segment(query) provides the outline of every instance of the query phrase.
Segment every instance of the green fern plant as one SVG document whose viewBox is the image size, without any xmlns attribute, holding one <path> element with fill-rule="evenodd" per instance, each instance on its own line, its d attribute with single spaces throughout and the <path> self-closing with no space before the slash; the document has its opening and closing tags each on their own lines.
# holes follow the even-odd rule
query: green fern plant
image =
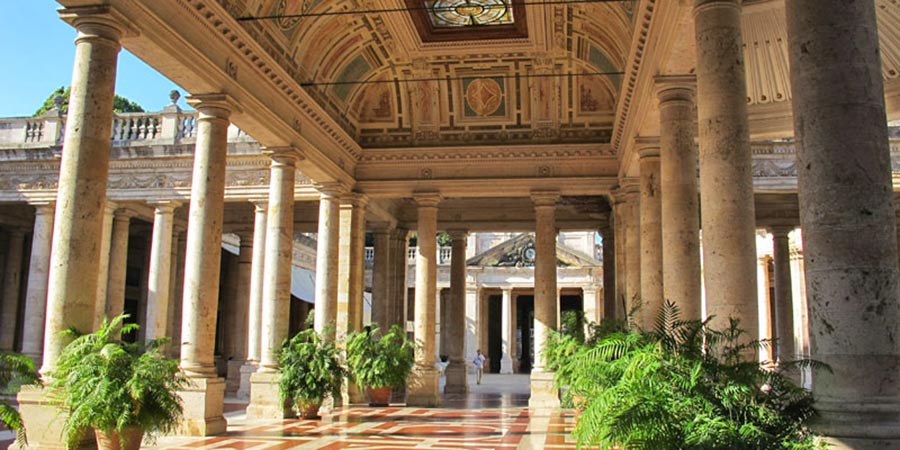
<svg viewBox="0 0 900 450">
<path fill-rule="evenodd" d="M 577 346 L 558 366 L 556 382 L 585 401 L 580 405 L 582 412 L 573 433 L 582 447 L 608 449 L 618 447 L 632 449 L 813 449 L 822 447 L 805 426 L 815 413 L 811 394 L 795 385 L 779 371 L 771 372 L 762 369 L 757 362 L 746 358 L 748 348 L 769 344 L 747 340 L 737 321 L 732 320 L 727 328 L 719 330 L 710 329 L 708 321 L 681 321 L 679 309 L 668 301 L 656 319 L 654 329 L 647 331 L 636 329 L 612 332 L 593 343 Z"/>
<path fill-rule="evenodd" d="M 39 376 L 31 359 L 21 354 L 8 352 L 0 352 L 0 393 L 4 396 L 11 396 L 17 392 L 23 384 L 40 384 Z M 7 427 L 16 432 L 16 441 L 25 442 L 24 425 L 17 409 L 0 398 L 0 421 Z"/>
<path fill-rule="evenodd" d="M 358 385 L 368 387 L 386 387 L 399 388 L 405 385 L 408 376 L 414 364 L 414 345 L 399 326 L 393 325 L 386 334 L 381 335 L 377 326 L 371 325 L 363 331 L 352 333 L 348 336 L 346 345 L 348 366 L 353 377 Z"/>
<path fill-rule="evenodd" d="M 285 401 L 292 401 L 296 405 L 307 403 L 319 403 L 329 394 L 338 397 L 347 371 L 342 364 L 340 351 L 333 341 L 323 339 L 312 327 L 297 333 L 285 343 L 279 354 L 279 361 L 282 375 L 279 384 L 281 398 Z"/>
<path fill-rule="evenodd" d="M 85 432 L 90 428 L 109 434 L 113 432 L 125 437 L 124 430 L 135 427 L 149 434 L 172 432 L 182 418 L 182 402 L 176 391 L 187 386 L 187 380 L 180 370 L 176 360 L 163 358 L 163 350 L 168 338 L 150 341 L 142 345 L 124 342 L 121 336 L 137 329 L 137 324 L 122 324 L 128 315 L 121 315 L 111 320 L 105 319 L 97 331 L 82 335 L 74 330 L 65 330 L 64 334 L 75 339 L 62 352 L 51 375 L 51 387 L 58 392 L 59 400 L 67 414 L 64 429 L 65 438 L 71 446 L 83 438 Z"/>
</svg>

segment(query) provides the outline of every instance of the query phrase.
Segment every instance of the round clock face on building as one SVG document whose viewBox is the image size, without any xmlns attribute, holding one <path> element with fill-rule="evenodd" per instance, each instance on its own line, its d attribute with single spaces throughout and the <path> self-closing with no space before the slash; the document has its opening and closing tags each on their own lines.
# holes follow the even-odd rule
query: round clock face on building
<svg viewBox="0 0 900 450">
<path fill-rule="evenodd" d="M 524 254 L 524 258 L 529 262 L 534 261 L 535 255 L 535 249 L 532 247 L 530 247 L 525 250 Z"/>
</svg>

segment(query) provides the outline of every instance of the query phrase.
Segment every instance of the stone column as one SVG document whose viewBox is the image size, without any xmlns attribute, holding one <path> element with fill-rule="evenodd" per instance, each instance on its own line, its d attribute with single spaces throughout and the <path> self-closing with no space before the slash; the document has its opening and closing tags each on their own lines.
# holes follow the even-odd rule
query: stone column
<svg viewBox="0 0 900 450">
<path fill-rule="evenodd" d="M 615 299 L 614 308 L 610 312 L 610 317 L 620 320 L 624 318 L 627 311 L 626 305 L 627 301 L 626 286 L 626 267 L 625 250 L 626 244 L 625 221 L 625 214 L 626 206 L 624 196 L 620 187 L 613 191 L 611 196 L 613 208 L 613 232 L 615 245 L 614 249 L 615 253 L 614 273 L 615 277 Z"/>
<path fill-rule="evenodd" d="M 656 77 L 660 114 L 660 189 L 664 194 L 661 203 L 661 213 L 663 277 L 663 297 L 679 307 L 683 319 L 701 320 L 700 222 L 697 169 L 697 151 L 695 143 L 695 128 L 694 95 L 696 80 L 693 75 Z"/>
<path fill-rule="evenodd" d="M 480 301 L 479 290 L 474 286 L 468 285 L 465 291 L 465 318 L 466 322 L 465 337 L 465 356 L 466 368 L 472 367 L 471 362 L 479 346 L 478 338 L 479 308 Z"/>
<path fill-rule="evenodd" d="M 417 344 L 416 363 L 409 381 L 407 402 L 409 406 L 439 407 L 441 401 L 438 389 L 439 375 L 434 365 L 435 337 L 435 297 L 436 293 L 437 249 L 436 242 L 438 205 L 441 200 L 440 194 L 433 192 L 416 194 L 414 198 L 418 206 L 417 234 L 416 273 L 414 337 Z"/>
<path fill-rule="evenodd" d="M 247 411 L 248 420 L 272 419 L 279 420 L 290 416 L 290 410 L 280 399 L 278 388 L 280 377 L 279 372 L 278 349 L 288 336 L 289 328 L 294 217 L 294 195 L 295 169 L 299 156 L 294 148 L 267 149 L 271 157 L 270 182 L 267 225 L 265 243 L 265 270 L 263 278 L 262 325 L 259 370 L 250 377 L 251 386 L 250 401 Z"/>
<path fill-rule="evenodd" d="M 330 326 L 331 330 L 330 336 L 333 337 L 334 329 L 337 318 L 337 298 L 339 227 L 340 198 L 344 189 L 338 182 L 317 186 L 320 192 L 319 217 L 318 221 L 315 296 L 315 328 L 320 334 Z"/>
<path fill-rule="evenodd" d="M 124 313 L 125 292 L 127 269 L 127 259 L 130 223 L 133 213 L 129 210 L 120 208 L 114 212 L 111 234 L 107 295 L 105 315 L 111 319 Z"/>
<path fill-rule="evenodd" d="M 231 333 L 233 337 L 232 359 L 227 362 L 226 392 L 236 394 L 240 387 L 241 375 L 241 369 L 247 362 L 248 332 L 248 318 L 250 311 L 250 299 L 252 272 L 252 263 L 254 250 L 253 243 L 253 232 L 246 230 L 238 233 L 240 241 L 240 251 L 238 261 L 238 276 L 236 300 L 234 307 Z"/>
<path fill-rule="evenodd" d="M 559 199 L 559 193 L 554 191 L 534 191 L 531 196 L 535 211 L 535 245 L 534 278 L 534 358 L 531 376 L 531 396 L 529 402 L 530 408 L 554 408 L 559 406 L 558 393 L 553 384 L 553 373 L 545 371 L 544 366 L 543 354 L 548 337 L 548 331 L 557 327 L 557 271 L 556 244 L 557 230 L 555 222 L 556 203 Z"/>
<path fill-rule="evenodd" d="M 758 316 L 759 318 L 757 330 L 746 330 L 750 333 L 758 333 L 753 337 L 762 340 L 769 340 L 773 338 L 772 330 L 771 317 L 772 305 L 769 296 L 769 270 L 768 270 L 770 258 L 767 256 L 763 256 L 757 259 L 756 281 L 758 294 L 757 304 Z M 762 363 L 770 364 L 773 360 L 773 348 L 770 346 L 760 349 L 758 360 Z"/>
<path fill-rule="evenodd" d="M 774 265 L 775 302 L 775 336 L 778 340 L 776 347 L 776 359 L 784 361 L 791 361 L 796 359 L 796 354 L 794 341 L 794 327 L 792 285 L 790 261 L 789 233 L 794 229 L 790 226 L 770 228 L 773 237 Z"/>
<path fill-rule="evenodd" d="M 26 290 L 22 348 L 22 353 L 29 357 L 39 366 L 42 360 L 44 320 L 45 320 L 48 282 L 48 276 L 51 252 L 54 207 L 53 203 L 35 205 L 35 220 L 33 232 L 31 252 Z"/>
<path fill-rule="evenodd" d="M 393 255 L 391 264 L 393 273 L 391 277 L 391 299 L 390 308 L 391 320 L 390 325 L 398 324 L 405 332 L 407 324 L 408 275 L 409 265 L 408 261 L 409 241 L 409 230 L 398 228 L 392 232 L 392 243 Z"/>
<path fill-rule="evenodd" d="M 117 208 L 114 204 L 107 202 L 104 209 L 100 239 L 99 243 L 100 247 L 100 266 L 97 285 L 97 297 L 95 305 L 95 310 L 94 327 L 98 328 L 102 322 L 106 314 L 108 297 L 107 288 L 109 283 L 110 255 L 112 235 L 112 230 L 114 215 Z"/>
<path fill-rule="evenodd" d="M 786 3 L 794 124 L 798 141 L 797 163 L 800 216 L 803 234 L 809 305 L 812 358 L 828 364 L 832 371 L 813 368 L 813 386 L 819 418 L 812 429 L 826 436 L 835 449 L 900 448 L 900 344 L 900 303 L 898 299 L 897 241 L 888 140 L 875 2 L 794 0 Z"/>
<path fill-rule="evenodd" d="M 247 339 L 247 359 L 241 370 L 241 381 L 237 394 L 239 398 L 249 399 L 250 393 L 250 378 L 252 373 L 256 372 L 260 358 L 261 342 L 263 287 L 263 280 L 265 268 L 265 259 L 267 216 L 267 202 L 262 200 L 253 200 L 255 215 L 253 242 L 253 250 L 248 304 L 247 327 L 248 332 Z"/>
<path fill-rule="evenodd" d="M 147 316 L 145 330 L 145 339 L 148 341 L 166 336 L 168 318 L 168 310 L 170 306 L 171 260 L 174 220 L 174 210 L 180 205 L 176 202 L 157 202 L 150 204 L 155 207 L 150 258 L 147 307 Z"/>
<path fill-rule="evenodd" d="M 616 303 L 616 247 L 615 234 L 613 231 L 613 225 L 610 223 L 600 229 L 603 248 L 603 318 L 615 319 Z M 610 218 L 614 214 L 610 212 Z"/>
<path fill-rule="evenodd" d="M 374 257 L 372 271 L 372 321 L 386 331 L 389 323 L 389 317 L 390 289 L 389 291 L 390 278 L 391 252 L 390 229 L 378 229 L 373 232 L 374 238 Z"/>
<path fill-rule="evenodd" d="M 624 198 L 623 224 L 625 236 L 624 254 L 626 271 L 625 276 L 625 290 L 626 308 L 624 312 L 629 315 L 637 302 L 642 301 L 641 288 L 641 259 L 640 200 L 640 189 L 639 180 L 628 179 L 623 181 L 622 191 Z M 635 323 L 643 323 L 640 319 L 644 314 L 644 309 L 639 309 L 636 314 L 640 317 L 634 317 Z"/>
<path fill-rule="evenodd" d="M 0 351 L 13 351 L 18 313 L 22 272 L 25 234 L 23 230 L 13 229 L 9 234 L 8 251 L 5 258 L 2 295 L 2 305 L 0 305 Z"/>
<path fill-rule="evenodd" d="M 755 269 L 755 219 L 747 106 L 747 92 L 741 33 L 741 5 L 739 0 L 695 0 L 694 16 L 696 32 L 698 115 L 702 217 L 704 273 L 708 315 L 715 316 L 712 323 L 717 327 L 727 325 L 729 318 L 739 319 L 742 329 L 753 330 L 757 328 L 756 283 L 751 275 Z"/>
<path fill-rule="evenodd" d="M 218 306 L 226 167 L 227 133 L 233 101 L 224 94 L 210 94 L 189 97 L 189 103 L 198 111 L 196 143 L 187 234 L 183 300 L 181 351 L 181 366 L 193 384 L 180 394 L 184 402 L 184 419 L 180 432 L 191 435 L 210 435 L 224 432 L 226 424 L 223 416 L 224 380 L 216 377 L 214 362 L 215 329 Z"/>
<path fill-rule="evenodd" d="M 512 301 L 511 288 L 503 288 L 502 293 L 501 318 L 501 342 L 502 354 L 500 362 L 500 374 L 513 374 L 513 361 L 511 356 L 512 352 L 512 337 L 513 333 L 512 324 Z"/>
<path fill-rule="evenodd" d="M 175 345 L 170 346 L 170 357 L 180 359 L 181 343 L 178 339 L 182 336 L 182 324 L 184 299 L 183 294 L 186 253 L 186 231 L 183 227 L 179 226 L 175 229 L 176 242 L 175 255 L 176 253 L 174 276 L 173 311 L 171 315 L 172 321 L 171 330 L 170 334 L 173 338 Z"/>
<path fill-rule="evenodd" d="M 464 394 L 468 392 L 468 382 L 466 366 L 466 332 L 467 328 L 466 317 L 467 305 L 466 292 L 466 255 L 468 236 L 468 232 L 464 230 L 448 230 L 452 242 L 450 270 L 450 297 L 447 303 L 447 324 L 442 324 L 447 330 L 443 335 L 447 342 L 449 364 L 445 370 L 446 383 L 444 391 L 448 393 Z"/>
<path fill-rule="evenodd" d="M 587 322 L 599 323 L 602 318 L 602 308 L 597 297 L 597 290 L 592 286 L 582 288 L 583 310 L 584 316 Z M 513 334 L 515 335 L 515 328 L 514 326 Z"/>
<path fill-rule="evenodd" d="M 639 204 L 640 214 L 640 288 L 642 304 L 643 329 L 648 330 L 653 329 L 655 321 L 664 303 L 663 286 L 663 270 L 661 212 L 662 192 L 660 188 L 660 151 L 658 138 L 641 140 L 638 144 L 640 155 L 640 200 Z"/>
<path fill-rule="evenodd" d="M 338 271 L 338 322 L 337 333 L 339 341 L 343 341 L 348 332 L 361 330 L 363 325 L 364 265 L 365 233 L 365 217 L 368 198 L 364 195 L 356 193 L 351 193 L 344 196 L 341 201 L 340 210 L 339 266 Z"/>
</svg>

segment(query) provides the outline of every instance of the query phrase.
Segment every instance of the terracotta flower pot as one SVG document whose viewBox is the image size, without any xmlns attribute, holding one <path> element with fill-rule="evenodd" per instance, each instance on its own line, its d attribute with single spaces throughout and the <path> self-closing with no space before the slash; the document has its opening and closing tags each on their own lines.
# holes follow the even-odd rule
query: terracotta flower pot
<svg viewBox="0 0 900 450">
<path fill-rule="evenodd" d="M 375 388 L 369 387 L 367 391 L 369 399 L 369 406 L 378 406 L 383 407 L 388 406 L 391 398 L 392 392 L 392 387 L 379 387 Z"/>
<path fill-rule="evenodd" d="M 120 433 L 114 430 L 108 432 L 104 432 L 99 430 L 95 430 L 95 435 L 97 443 L 98 449 L 103 450 L 140 450 L 142 439 L 144 434 L 142 429 L 138 427 L 127 427 Z"/>
<path fill-rule="evenodd" d="M 302 419 L 311 420 L 315 420 L 321 418 L 318 413 L 321 406 L 321 401 L 315 401 L 307 400 L 305 401 L 297 400 L 296 404 L 299 411 L 299 414 Z"/>
</svg>

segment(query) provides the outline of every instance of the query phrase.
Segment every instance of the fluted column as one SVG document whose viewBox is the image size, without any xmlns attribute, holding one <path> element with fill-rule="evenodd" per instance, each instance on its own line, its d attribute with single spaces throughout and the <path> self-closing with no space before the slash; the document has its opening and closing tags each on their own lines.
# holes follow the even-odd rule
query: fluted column
<svg viewBox="0 0 900 450">
<path fill-rule="evenodd" d="M 603 265 L 603 318 L 615 318 L 616 304 L 616 247 L 615 234 L 613 230 L 612 219 L 610 223 L 600 229 L 600 234 L 602 239 Z M 614 214 L 610 212 L 611 219 Z"/>
<path fill-rule="evenodd" d="M 320 194 L 318 231 L 317 236 L 317 250 L 315 295 L 315 329 L 321 333 L 331 326 L 330 336 L 333 337 L 337 316 L 338 251 L 340 226 L 339 222 L 340 204 L 340 198 L 344 190 L 343 186 L 338 183 L 328 183 L 318 187 Z"/>
<path fill-rule="evenodd" d="M 226 429 L 222 413 L 224 397 L 224 380 L 217 378 L 214 365 L 214 351 L 219 291 L 226 165 L 227 133 L 233 103 L 230 98 L 222 94 L 191 96 L 188 101 L 198 112 L 197 129 L 187 235 L 183 301 L 181 352 L 181 367 L 192 380 L 192 388 L 181 392 L 185 405 L 182 433 L 194 435 L 208 435 L 221 433 Z"/>
<path fill-rule="evenodd" d="M 110 256 L 113 224 L 115 212 L 117 208 L 115 204 L 108 202 L 105 205 L 101 229 L 101 236 L 99 241 L 100 249 L 100 266 L 97 285 L 97 297 L 95 305 L 95 309 L 94 328 L 99 327 L 105 317 L 108 303 L 108 294 L 107 289 L 109 284 Z"/>
<path fill-rule="evenodd" d="M 271 419 L 282 419 L 288 416 L 289 410 L 278 396 L 278 349 L 288 336 L 289 328 L 293 242 L 295 169 L 299 156 L 294 148 L 267 149 L 272 161 L 271 168 L 265 250 L 265 271 L 263 277 L 262 325 L 259 370 L 251 376 L 250 404 L 247 410 L 248 420 Z"/>
<path fill-rule="evenodd" d="M 468 380 L 466 366 L 466 333 L 467 327 L 466 318 L 467 306 L 466 291 L 466 252 L 468 233 L 464 230 L 448 230 L 452 242 L 450 276 L 450 297 L 447 303 L 448 313 L 444 316 L 448 318 L 447 331 L 444 335 L 447 341 L 449 364 L 445 370 L 446 381 L 445 393 L 468 393 Z"/>
<path fill-rule="evenodd" d="M 625 291 L 626 307 L 624 313 L 630 313 L 634 307 L 636 302 L 642 301 L 641 286 L 641 235 L 640 222 L 641 218 L 640 195 L 640 185 L 638 179 L 625 179 L 622 186 L 622 194 L 624 198 L 623 219 L 623 225 L 625 237 L 624 256 L 626 269 L 625 274 Z M 637 314 L 642 317 L 645 313 L 643 309 L 638 309 Z M 635 317 L 636 323 L 642 323 L 639 317 Z"/>
<path fill-rule="evenodd" d="M 811 357 L 828 365 L 831 369 L 813 368 L 813 385 L 819 417 L 812 430 L 827 436 L 834 449 L 900 448 L 900 344 L 900 302 L 898 298 L 897 240 L 891 174 L 891 161 L 885 115 L 884 90 L 875 1 L 795 0 L 786 3 L 794 126 L 799 144 L 797 149 L 798 185 L 810 311 Z"/>
<path fill-rule="evenodd" d="M 661 213 L 662 192 L 660 188 L 660 151 L 658 138 L 639 140 L 640 190 L 640 262 L 641 266 L 640 279 L 644 329 L 651 330 L 664 302 L 663 289 L 663 269 Z"/>
<path fill-rule="evenodd" d="M 53 216 L 55 208 L 53 203 L 35 205 L 35 221 L 33 231 L 31 252 L 26 290 L 23 332 L 22 353 L 29 357 L 39 366 L 42 359 L 44 322 L 46 313 L 46 306 L 53 223 Z"/>
<path fill-rule="evenodd" d="M 261 344 L 260 332 L 262 327 L 263 280 L 265 268 L 266 231 L 267 227 L 267 201 L 261 200 L 254 200 L 254 230 L 253 234 L 251 274 L 248 301 L 247 328 L 247 359 L 241 370 L 241 380 L 238 392 L 238 397 L 248 399 L 250 395 L 250 377 L 257 369 L 260 358 Z"/>
<path fill-rule="evenodd" d="M 774 300 L 775 320 L 775 336 L 778 340 L 776 347 L 776 357 L 782 361 L 791 361 L 796 359 L 794 340 L 794 329 L 792 283 L 790 261 L 789 234 L 794 228 L 790 226 L 783 227 L 771 227 L 771 232 L 773 236 L 775 296 Z"/>
<path fill-rule="evenodd" d="M 695 0 L 694 16 L 696 33 L 698 114 L 703 243 L 704 284 L 706 293 L 708 315 L 714 316 L 713 326 L 727 325 L 729 318 L 739 319 L 742 328 L 753 331 L 758 326 L 756 281 L 749 274 L 754 273 L 756 256 L 755 241 L 755 219 L 747 106 L 747 91 L 741 32 L 741 4 L 739 0 Z"/>
<path fill-rule="evenodd" d="M 390 246 L 390 229 L 384 228 L 373 231 L 374 242 L 373 243 L 374 257 L 372 269 L 372 321 L 385 330 L 387 329 L 389 313 L 389 292 L 391 255 Z"/>
<path fill-rule="evenodd" d="M 416 364 L 409 381 L 407 403 L 412 406 L 424 406 L 431 407 L 440 405 L 440 396 L 438 390 L 438 373 L 434 365 L 435 339 L 435 309 L 437 258 L 437 246 L 436 241 L 438 205 L 442 199 L 439 193 L 430 192 L 416 194 L 414 198 L 418 206 L 416 267 L 414 339 L 417 343 Z"/>
<path fill-rule="evenodd" d="M 664 193 L 661 200 L 662 253 L 663 269 L 663 297 L 679 307 L 682 318 L 699 320 L 701 316 L 701 298 L 699 189 L 697 174 L 697 151 L 695 141 L 695 124 L 694 97 L 696 78 L 692 75 L 656 77 L 656 83 L 660 114 L 660 191 Z"/>
<path fill-rule="evenodd" d="M 361 330 L 363 325 L 364 263 L 365 235 L 365 217 L 368 198 L 364 195 L 357 193 L 348 193 L 341 199 L 340 214 L 339 262 L 338 277 L 338 324 L 337 331 L 339 340 L 343 340 L 347 333 Z"/>
<path fill-rule="evenodd" d="M 502 290 L 501 305 L 501 349 L 502 353 L 500 363 L 500 374 L 513 374 L 512 344 L 512 336 L 513 332 L 512 325 L 512 292 L 510 288 L 506 288 Z"/>
<path fill-rule="evenodd" d="M 555 220 L 556 204 L 559 199 L 559 193 L 554 191 L 537 191 L 532 193 L 531 197 L 535 210 L 535 247 L 534 276 L 534 355 L 533 368 L 531 374 L 531 396 L 529 402 L 529 407 L 559 407 L 558 395 L 553 383 L 553 373 L 545 371 L 543 355 L 549 335 L 549 330 L 556 329 L 558 320 L 557 315 L 558 298 L 557 283 L 557 261 L 556 250 L 557 230 Z"/>
<path fill-rule="evenodd" d="M 147 316 L 145 330 L 145 340 L 150 340 L 165 337 L 168 319 L 168 311 L 170 307 L 171 260 L 174 220 L 174 210 L 180 205 L 176 202 L 159 202 L 150 204 L 155 207 L 150 258 L 147 305 Z"/>
<path fill-rule="evenodd" d="M 13 229 L 9 234 L 8 251 L 5 258 L 2 295 L 2 304 L 0 304 L 0 351 L 12 351 L 14 345 L 20 293 L 22 272 L 25 234 L 22 229 Z"/>
<path fill-rule="evenodd" d="M 107 317 L 112 318 L 122 314 L 124 310 L 126 280 L 127 270 L 127 260 L 130 220 L 134 213 L 129 210 L 121 208 L 115 211 L 112 224 L 109 263 L 107 297 L 105 313 Z"/>
</svg>

